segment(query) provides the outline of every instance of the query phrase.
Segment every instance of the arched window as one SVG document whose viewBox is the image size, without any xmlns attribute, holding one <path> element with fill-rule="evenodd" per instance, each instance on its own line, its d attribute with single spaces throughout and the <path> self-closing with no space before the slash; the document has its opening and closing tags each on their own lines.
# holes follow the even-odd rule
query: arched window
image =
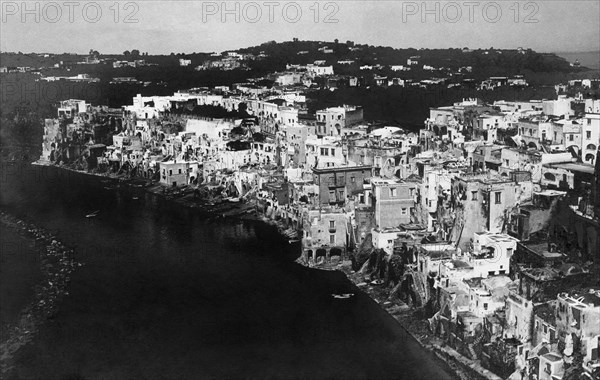
<svg viewBox="0 0 600 380">
<path fill-rule="evenodd" d="M 594 150 L 594 151 L 598 148 L 593 144 L 588 144 L 586 148 L 586 149 L 590 150 Z"/>
<path fill-rule="evenodd" d="M 594 158 L 595 158 L 593 154 L 587 154 L 585 158 L 585 161 L 590 163 L 593 164 Z"/>
<path fill-rule="evenodd" d="M 544 174 L 544 178 L 550 181 L 555 181 L 556 179 L 555 175 L 551 173 L 547 172 Z"/>
</svg>

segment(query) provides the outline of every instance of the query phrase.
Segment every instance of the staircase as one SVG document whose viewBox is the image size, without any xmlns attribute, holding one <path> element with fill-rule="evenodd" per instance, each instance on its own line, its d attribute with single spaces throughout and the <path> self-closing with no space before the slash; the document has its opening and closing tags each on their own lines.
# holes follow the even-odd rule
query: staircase
<svg viewBox="0 0 600 380">
<path fill-rule="evenodd" d="M 484 337 L 484 335 L 483 330 L 473 341 L 473 342 L 467 344 L 467 347 L 472 359 L 478 359 L 478 356 L 474 348 L 476 345 L 480 344 Z"/>
<path fill-rule="evenodd" d="M 421 306 L 425 304 L 429 299 L 429 293 L 428 284 L 427 284 L 423 274 L 416 272 L 411 272 L 410 274 L 413 280 L 413 287 L 415 292 L 419 297 L 421 302 L 420 303 Z"/>
</svg>

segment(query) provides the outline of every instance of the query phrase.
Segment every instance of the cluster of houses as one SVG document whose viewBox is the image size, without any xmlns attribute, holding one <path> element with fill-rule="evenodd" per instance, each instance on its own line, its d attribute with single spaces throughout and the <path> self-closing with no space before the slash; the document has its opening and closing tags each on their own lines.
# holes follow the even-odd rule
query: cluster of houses
<svg viewBox="0 0 600 380">
<path fill-rule="evenodd" d="M 480 90 L 493 90 L 504 86 L 513 87 L 528 87 L 528 82 L 519 74 L 511 78 L 507 77 L 491 77 L 477 84 L 474 79 L 464 76 L 473 70 L 472 66 L 459 67 L 456 71 L 446 67 L 434 67 L 426 64 L 419 65 L 420 56 L 415 56 L 408 59 L 406 65 L 384 65 L 378 64 L 357 66 L 360 73 L 368 73 L 368 75 L 343 75 L 335 74 L 333 65 L 325 60 L 317 60 L 313 63 L 304 65 L 296 64 L 288 64 L 283 72 L 274 73 L 271 77 L 278 85 L 295 85 L 309 87 L 315 86 L 330 89 L 335 89 L 345 87 L 354 87 L 371 85 L 379 87 L 409 87 L 428 88 L 442 86 L 449 88 L 464 87 Z M 425 79 L 418 80 L 407 77 L 398 76 L 399 72 L 407 72 L 416 68 L 430 72 L 432 76 Z M 355 60 L 338 60 L 337 65 L 343 66 L 356 64 Z M 217 67 L 214 62 L 209 61 L 210 67 Z"/>
<path fill-rule="evenodd" d="M 422 197 L 429 213 L 427 228 L 434 230 L 440 239 L 434 243 L 421 244 L 409 264 L 414 282 L 421 282 L 419 303 L 433 302 L 438 312 L 429 320 L 433 331 L 459 352 L 505 378 L 526 379 L 598 378 L 600 367 L 598 354 L 600 333 L 600 285 L 597 272 L 592 269 L 599 259 L 600 247 L 599 145 L 600 141 L 600 104 L 597 100 L 560 96 L 555 100 L 516 102 L 498 101 L 488 106 L 471 98 L 447 107 L 433 108 L 418 139 L 424 150 L 412 159 L 425 167 L 417 172 L 424 186 Z M 399 241 L 385 237 L 390 245 L 382 248 L 401 253 Z"/>
<path fill-rule="evenodd" d="M 458 351 L 501 375 L 532 379 L 560 379 L 572 370 L 593 380 L 600 369 L 598 354 L 600 331 L 600 283 L 590 283 L 600 252 L 600 191 L 599 186 L 600 104 L 598 100 L 561 96 L 554 100 L 501 101 L 489 105 L 470 98 L 449 106 L 432 108 L 420 132 L 410 132 L 398 127 L 366 122 L 361 105 L 342 105 L 309 112 L 306 96 L 296 86 L 304 80 L 333 74 L 332 67 L 321 64 L 288 67 L 288 72 L 275 74 L 280 85 L 276 89 L 247 84 L 176 92 L 171 96 L 135 96 L 131 104 L 116 110 L 72 99 L 61 102 L 56 119 L 45 120 L 42 161 L 68 164 L 81 169 L 135 176 L 158 182 L 166 188 L 219 188 L 228 200 L 257 202 L 259 211 L 301 233 L 302 259 L 308 266 L 319 266 L 366 248 L 382 253 L 388 261 L 397 256 L 403 261 L 403 279 L 410 278 L 411 298 L 416 305 L 434 304 L 436 312 L 429 320 L 432 330 Z M 243 117 L 217 119 L 180 112 L 195 106 L 213 106 Z M 412 57 L 409 66 L 418 63 L 418 57 Z"/>
</svg>

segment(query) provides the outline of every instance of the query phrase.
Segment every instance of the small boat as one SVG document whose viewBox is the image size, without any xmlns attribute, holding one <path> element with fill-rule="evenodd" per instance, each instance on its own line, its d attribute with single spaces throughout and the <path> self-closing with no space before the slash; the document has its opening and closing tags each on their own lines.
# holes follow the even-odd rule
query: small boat
<svg viewBox="0 0 600 380">
<path fill-rule="evenodd" d="M 86 215 L 86 218 L 91 218 L 97 216 L 100 211 L 101 210 L 97 210 L 93 212 Z"/>
<path fill-rule="evenodd" d="M 385 281 L 381 279 L 377 279 L 370 282 L 373 285 L 382 285 L 384 282 Z"/>
<path fill-rule="evenodd" d="M 354 294 L 352 293 L 346 293 L 342 294 L 332 294 L 332 297 L 335 299 L 347 299 L 354 296 Z"/>
<path fill-rule="evenodd" d="M 131 198 L 134 200 L 138 200 L 140 198 L 136 196 L 135 196 Z"/>
<path fill-rule="evenodd" d="M 287 241 L 289 242 L 287 243 L 291 244 L 299 242 L 301 240 L 296 239 L 292 239 Z"/>
</svg>

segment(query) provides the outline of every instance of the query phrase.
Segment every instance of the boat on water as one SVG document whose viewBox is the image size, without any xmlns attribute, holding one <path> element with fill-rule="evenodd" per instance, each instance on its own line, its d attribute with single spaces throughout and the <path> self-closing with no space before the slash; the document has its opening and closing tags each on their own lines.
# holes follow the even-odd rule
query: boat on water
<svg viewBox="0 0 600 380">
<path fill-rule="evenodd" d="M 87 218 L 91 218 L 97 216 L 100 211 L 101 210 L 97 210 L 93 212 L 86 215 L 85 217 Z"/>
<path fill-rule="evenodd" d="M 300 241 L 299 239 L 291 239 L 287 241 L 289 242 L 287 243 L 291 244 L 296 243 Z"/>
<path fill-rule="evenodd" d="M 354 293 L 344 293 L 342 294 L 331 294 L 334 299 L 346 299 L 350 298 L 354 296 Z"/>
<path fill-rule="evenodd" d="M 381 279 L 377 279 L 372 281 L 371 280 L 371 285 L 382 285 L 384 282 L 385 281 Z"/>
</svg>

